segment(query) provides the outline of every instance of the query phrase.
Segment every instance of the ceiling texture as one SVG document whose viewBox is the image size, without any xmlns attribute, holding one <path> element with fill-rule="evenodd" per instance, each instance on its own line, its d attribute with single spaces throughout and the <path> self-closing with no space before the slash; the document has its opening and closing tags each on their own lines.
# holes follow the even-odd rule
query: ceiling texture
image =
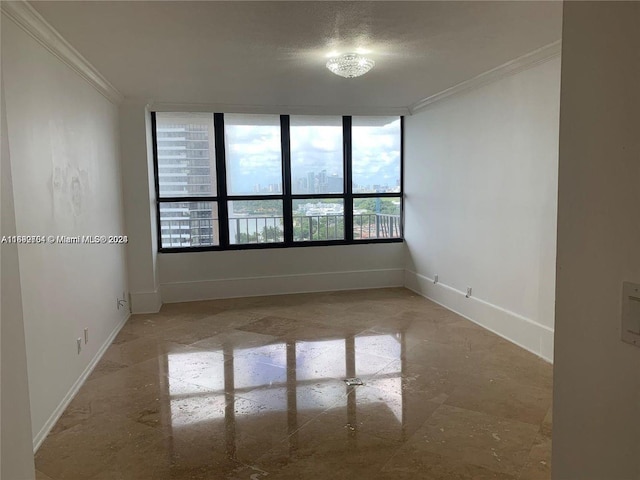
<svg viewBox="0 0 640 480">
<path fill-rule="evenodd" d="M 279 108 L 283 113 L 290 107 L 324 110 L 379 109 L 404 108 L 530 52 L 561 39 L 562 2 L 488 1 L 454 2 L 346 1 L 254 2 L 232 1 L 45 1 L 30 3 L 55 29 L 107 78 L 125 97 L 157 103 L 225 105 L 250 109 Z M 331 54 L 357 51 L 364 52 L 377 63 L 375 68 L 363 77 L 348 79 L 335 76 L 324 65 Z"/>
</svg>

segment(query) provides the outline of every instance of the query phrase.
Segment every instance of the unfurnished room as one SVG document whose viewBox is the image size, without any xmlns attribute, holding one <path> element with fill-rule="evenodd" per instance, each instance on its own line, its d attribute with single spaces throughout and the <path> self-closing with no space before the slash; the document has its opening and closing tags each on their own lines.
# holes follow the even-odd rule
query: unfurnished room
<svg viewBox="0 0 640 480">
<path fill-rule="evenodd" d="M 0 473 L 2 480 L 219 480 L 323 479 L 366 480 L 640 480 L 640 1 L 1 1 L 1 144 Z"/>
</svg>

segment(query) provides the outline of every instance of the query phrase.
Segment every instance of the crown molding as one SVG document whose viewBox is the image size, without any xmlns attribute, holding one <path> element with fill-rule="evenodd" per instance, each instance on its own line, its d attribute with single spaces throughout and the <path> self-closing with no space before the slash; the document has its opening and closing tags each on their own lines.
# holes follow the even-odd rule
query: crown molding
<svg viewBox="0 0 640 480">
<path fill-rule="evenodd" d="M 559 40 L 540 48 L 478 75 L 470 79 L 421 100 L 407 107 L 412 115 L 436 103 L 453 96 L 461 94 L 480 87 L 497 81 L 509 76 L 531 68 L 554 58 L 561 54 L 561 41 Z"/>
<path fill-rule="evenodd" d="M 152 102 L 145 101 L 148 105 L 150 110 L 160 112 L 210 112 L 233 113 L 266 114 L 323 115 L 350 115 L 373 116 L 402 116 L 410 114 L 408 107 L 359 107 L 337 106 L 321 106 L 315 105 L 303 106 L 281 105 L 247 105 L 214 103 L 210 104 L 190 103 Z"/>
<path fill-rule="evenodd" d="M 0 1 L 1 12 L 13 21 L 60 60 L 68 66 L 84 79 L 109 100 L 115 104 L 122 102 L 124 96 L 107 80 L 101 75 L 97 69 L 72 46 L 25 0 L 18 1 Z"/>
</svg>

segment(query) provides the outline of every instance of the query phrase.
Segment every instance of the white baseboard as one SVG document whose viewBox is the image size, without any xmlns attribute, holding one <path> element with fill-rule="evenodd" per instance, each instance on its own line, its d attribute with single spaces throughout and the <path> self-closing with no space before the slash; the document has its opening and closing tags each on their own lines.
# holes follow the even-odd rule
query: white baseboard
<svg viewBox="0 0 640 480">
<path fill-rule="evenodd" d="M 138 293 L 131 292 L 130 296 L 131 298 L 131 312 L 135 314 L 156 313 L 160 311 L 162 304 L 162 298 L 159 291 L 153 291 L 151 292 L 136 292 Z"/>
<path fill-rule="evenodd" d="M 466 298 L 466 293 L 441 283 L 434 284 L 432 279 L 412 271 L 405 269 L 405 277 L 404 286 L 409 289 L 431 300 L 523 348 L 552 363 L 553 355 L 554 330 L 525 317 L 483 300 L 475 297 Z"/>
<path fill-rule="evenodd" d="M 116 327 L 103 344 L 80 376 L 75 382 L 41 429 L 34 437 L 33 441 L 34 455 L 67 407 L 89 376 L 117 335 L 130 317 L 128 313 Z"/>
<path fill-rule="evenodd" d="M 172 303 L 227 298 L 300 293 L 373 288 L 402 287 L 404 282 L 404 269 L 384 269 L 380 270 L 351 271 L 273 276 L 250 277 L 227 279 L 184 282 L 161 283 L 161 291 L 162 301 L 166 303 Z"/>
</svg>

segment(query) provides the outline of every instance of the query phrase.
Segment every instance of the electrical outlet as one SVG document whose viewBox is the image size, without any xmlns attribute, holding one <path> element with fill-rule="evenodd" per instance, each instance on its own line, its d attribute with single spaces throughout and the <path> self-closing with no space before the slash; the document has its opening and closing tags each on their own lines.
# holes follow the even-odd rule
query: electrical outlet
<svg viewBox="0 0 640 480">
<path fill-rule="evenodd" d="M 82 349 L 82 340 L 81 338 L 77 338 L 77 353 L 80 354 Z"/>
<path fill-rule="evenodd" d="M 84 343 L 87 344 L 89 339 L 89 330 L 90 329 L 86 328 L 84 330 Z"/>
<path fill-rule="evenodd" d="M 466 298 L 470 298 L 472 294 L 472 289 L 471 287 L 467 287 L 467 289 Z"/>
<path fill-rule="evenodd" d="M 433 283 L 436 284 L 439 282 L 439 278 L 438 274 L 435 274 L 434 277 Z"/>
</svg>

